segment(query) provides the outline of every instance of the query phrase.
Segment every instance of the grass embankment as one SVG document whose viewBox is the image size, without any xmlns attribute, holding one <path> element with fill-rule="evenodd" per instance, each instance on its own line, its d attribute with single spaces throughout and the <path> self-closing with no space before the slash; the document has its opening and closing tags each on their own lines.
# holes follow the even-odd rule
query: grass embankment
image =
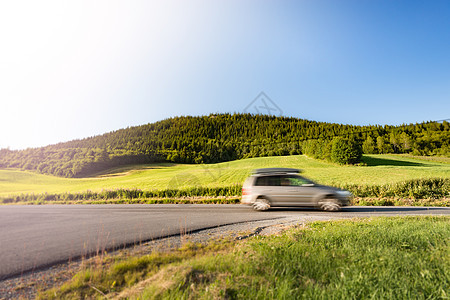
<svg viewBox="0 0 450 300">
<path fill-rule="evenodd" d="M 96 177 L 80 179 L 69 179 L 14 170 L 0 170 L 0 203 L 30 203 L 34 204 L 55 203 L 197 203 L 237 203 L 241 192 L 241 185 L 252 169 L 275 166 L 299 168 L 305 170 L 304 175 L 320 183 L 345 188 L 353 192 L 357 198 L 355 204 L 372 205 L 437 205 L 444 206 L 449 204 L 448 200 L 435 200 L 449 197 L 450 159 L 440 158 L 429 160 L 397 155 L 372 155 L 364 157 L 365 166 L 341 166 L 300 156 L 271 157 L 255 158 L 210 165 L 178 165 L 162 164 L 133 166 L 111 170 L 106 174 L 100 174 Z M 427 199 L 424 201 L 415 201 L 418 199 Z"/>
<path fill-rule="evenodd" d="M 425 217 L 372 218 L 323 222 L 316 222 L 289 230 L 278 236 L 254 237 L 242 242 L 215 243 L 205 246 L 188 244 L 177 251 L 166 253 L 155 253 L 147 256 L 116 259 L 109 258 L 96 265 L 88 266 L 63 286 L 40 294 L 40 299 L 59 299 L 101 296 L 117 296 L 134 299 L 176 299 L 199 298 L 214 299 L 218 298 L 253 299 L 362 299 L 366 298 L 399 299 L 427 299 L 448 298 L 450 287 L 450 217 Z"/>
<path fill-rule="evenodd" d="M 7 204 L 101 204 L 164 204 L 168 203 L 187 204 L 232 204 L 239 203 L 241 192 L 241 185 L 215 188 L 203 187 L 184 189 L 174 189 L 150 191 L 146 191 L 135 189 L 131 190 L 123 189 L 95 192 L 52 194 L 25 194 L 0 198 L 0 203 Z M 356 197 L 353 201 L 355 205 L 389 205 L 450 206 L 450 178 L 444 179 L 420 179 L 379 186 L 355 185 L 341 185 L 340 187 L 351 191 Z"/>
<path fill-rule="evenodd" d="M 303 155 L 295 156 L 266 157 L 246 159 L 222 163 L 205 165 L 186 165 L 164 164 L 140 165 L 111 170 L 106 174 L 102 174 L 89 178 L 64 178 L 17 170 L 0 170 L 0 196 L 23 194 L 54 193 L 75 193 L 88 191 L 99 192 L 103 190 L 126 189 L 156 190 L 175 189 L 187 189 L 195 187 L 228 187 L 236 184 L 241 185 L 253 169 L 268 167 L 288 167 L 304 169 L 304 175 L 320 183 L 338 186 L 344 184 L 367 185 L 384 185 L 414 179 L 437 178 L 450 178 L 450 164 L 446 160 L 438 161 L 431 161 L 395 155 L 368 155 L 364 157 L 365 166 L 342 166 L 309 158 Z"/>
</svg>

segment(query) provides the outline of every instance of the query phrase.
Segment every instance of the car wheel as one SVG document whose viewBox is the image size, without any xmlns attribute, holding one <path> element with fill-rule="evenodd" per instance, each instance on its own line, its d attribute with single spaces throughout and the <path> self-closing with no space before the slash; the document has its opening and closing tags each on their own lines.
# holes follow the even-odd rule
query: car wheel
<svg viewBox="0 0 450 300">
<path fill-rule="evenodd" d="M 319 200 L 318 205 L 319 208 L 324 211 L 338 211 L 342 208 L 341 207 L 336 199 L 332 198 L 326 198 Z"/>
<path fill-rule="evenodd" d="M 269 209 L 270 207 L 270 203 L 267 199 L 263 198 L 258 198 L 253 204 L 253 209 L 259 211 L 264 211 Z"/>
</svg>

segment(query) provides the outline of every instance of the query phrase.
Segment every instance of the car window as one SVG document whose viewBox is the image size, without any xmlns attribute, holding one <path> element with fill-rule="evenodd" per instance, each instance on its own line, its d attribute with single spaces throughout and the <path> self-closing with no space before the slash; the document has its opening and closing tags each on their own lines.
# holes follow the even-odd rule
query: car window
<svg viewBox="0 0 450 300">
<path fill-rule="evenodd" d="M 256 179 L 255 186 L 280 186 L 281 184 L 281 180 L 280 176 L 261 176 Z"/>
<path fill-rule="evenodd" d="M 284 176 L 286 177 L 285 180 L 289 181 L 289 186 L 300 186 L 304 184 L 309 184 L 313 183 L 313 182 L 305 178 L 299 176 L 295 176 L 296 175 L 292 176 Z"/>
<path fill-rule="evenodd" d="M 304 184 L 310 184 L 314 182 L 300 176 L 294 175 L 283 175 L 281 176 L 262 176 L 257 178 L 255 184 L 255 186 L 301 186 Z"/>
</svg>

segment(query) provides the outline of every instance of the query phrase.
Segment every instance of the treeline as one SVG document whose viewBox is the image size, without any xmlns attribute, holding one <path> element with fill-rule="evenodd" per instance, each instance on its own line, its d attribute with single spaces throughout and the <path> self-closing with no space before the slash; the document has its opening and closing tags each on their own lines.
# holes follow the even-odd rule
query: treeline
<svg viewBox="0 0 450 300">
<path fill-rule="evenodd" d="M 355 141 L 360 149 L 365 153 L 410 153 L 414 155 L 435 155 L 450 156 L 450 127 L 448 122 L 437 123 L 433 122 L 395 126 L 355 126 L 311 121 L 295 118 L 245 114 L 219 114 L 199 117 L 176 117 L 150 124 L 123 129 L 97 136 L 43 147 L 16 151 L 0 149 L 0 168 L 18 168 L 67 177 L 81 177 L 88 176 L 109 168 L 123 165 L 159 162 L 194 163 L 212 163 L 252 157 L 304 154 L 319 158 L 330 158 L 334 139 Z"/>
</svg>

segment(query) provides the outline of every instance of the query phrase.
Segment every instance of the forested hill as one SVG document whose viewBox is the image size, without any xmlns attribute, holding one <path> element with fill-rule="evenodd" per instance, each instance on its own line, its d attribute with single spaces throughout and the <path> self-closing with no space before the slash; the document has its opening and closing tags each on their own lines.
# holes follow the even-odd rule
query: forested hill
<svg viewBox="0 0 450 300">
<path fill-rule="evenodd" d="M 450 143 L 450 126 L 448 122 L 438 123 L 434 122 L 396 126 L 357 126 L 325 123 L 293 118 L 244 114 L 220 114 L 200 117 L 176 117 L 150 124 L 123 129 L 97 136 L 38 148 L 14 151 L 6 149 L 0 150 L 0 168 L 17 168 L 68 177 L 83 177 L 108 168 L 120 165 L 163 161 L 185 163 L 211 163 L 251 157 L 302 154 L 307 147 L 311 149 L 311 142 L 318 143 L 330 141 L 337 136 L 345 136 L 356 140 L 362 147 L 365 153 L 411 153 L 417 155 L 449 155 Z"/>
</svg>

